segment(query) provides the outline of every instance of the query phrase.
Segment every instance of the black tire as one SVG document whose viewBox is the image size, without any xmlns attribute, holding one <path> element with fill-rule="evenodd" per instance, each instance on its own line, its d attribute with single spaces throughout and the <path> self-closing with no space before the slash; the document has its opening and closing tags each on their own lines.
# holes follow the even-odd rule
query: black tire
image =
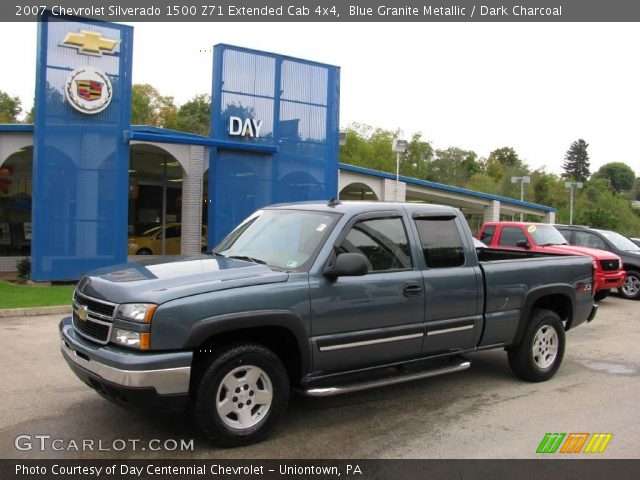
<svg viewBox="0 0 640 480">
<path fill-rule="evenodd" d="M 594 300 L 597 302 L 599 302 L 603 300 L 610 295 L 611 291 L 612 290 L 605 289 L 607 290 L 601 290 L 595 293 Z"/>
<path fill-rule="evenodd" d="M 261 345 L 253 343 L 228 345 L 214 356 L 203 372 L 193 396 L 193 413 L 197 423 L 207 437 L 215 444 L 222 447 L 234 447 L 252 444 L 261 441 L 271 432 L 285 411 L 289 400 L 289 380 L 287 372 L 281 361 L 273 352 Z M 259 398 L 267 396 L 271 390 L 271 399 L 268 407 L 259 403 Z M 233 409 L 228 414 L 223 415 L 224 406 L 218 408 L 222 404 Z M 248 379 L 251 374 L 260 375 L 254 383 Z M 225 380 L 232 387 L 236 387 L 239 391 L 226 388 Z M 248 427 L 242 425 L 243 420 Z"/>
<path fill-rule="evenodd" d="M 146 248 L 141 248 L 143 249 L 139 249 L 136 253 L 136 255 L 152 255 L 152 251 L 150 249 Z"/>
<path fill-rule="evenodd" d="M 637 285 L 640 285 L 640 272 L 634 270 L 630 270 L 626 272 L 628 277 L 625 280 L 625 284 L 620 288 L 618 290 L 619 295 L 627 299 L 636 300 L 640 300 L 640 290 Z"/>
<path fill-rule="evenodd" d="M 508 358 L 511 369 L 519 378 L 532 382 L 540 382 L 548 380 L 556 373 L 562 363 L 565 347 L 565 333 L 562 321 L 555 312 L 545 309 L 537 309 L 532 312 L 521 342 L 508 350 Z M 549 353 L 555 347 L 555 356 L 551 357 Z M 536 354 L 534 354 L 534 341 L 538 335 L 536 343 Z"/>
</svg>

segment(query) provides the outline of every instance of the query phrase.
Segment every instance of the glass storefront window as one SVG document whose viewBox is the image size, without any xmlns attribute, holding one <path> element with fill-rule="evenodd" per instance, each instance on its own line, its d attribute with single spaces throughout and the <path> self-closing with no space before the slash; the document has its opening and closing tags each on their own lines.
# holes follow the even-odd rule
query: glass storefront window
<svg viewBox="0 0 640 480">
<path fill-rule="evenodd" d="M 33 147 L 26 147 L 17 151 L 6 159 L 0 167 L 0 256 L 31 256 L 31 218 Z"/>
<path fill-rule="evenodd" d="M 153 145 L 139 144 L 131 146 L 131 158 L 129 176 L 129 192 L 128 255 L 180 255 L 181 245 L 180 231 L 182 208 L 182 189 L 183 171 L 178 161 L 167 152 Z"/>
</svg>

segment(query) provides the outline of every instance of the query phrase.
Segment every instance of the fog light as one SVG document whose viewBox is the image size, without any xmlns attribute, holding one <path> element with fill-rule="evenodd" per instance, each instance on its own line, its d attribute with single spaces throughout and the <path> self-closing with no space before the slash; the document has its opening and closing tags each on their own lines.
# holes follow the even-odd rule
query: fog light
<svg viewBox="0 0 640 480">
<path fill-rule="evenodd" d="M 141 349 L 149 349 L 149 332 L 137 332 L 121 329 L 116 329 L 114 335 L 113 339 L 115 343 L 129 347 Z"/>
</svg>

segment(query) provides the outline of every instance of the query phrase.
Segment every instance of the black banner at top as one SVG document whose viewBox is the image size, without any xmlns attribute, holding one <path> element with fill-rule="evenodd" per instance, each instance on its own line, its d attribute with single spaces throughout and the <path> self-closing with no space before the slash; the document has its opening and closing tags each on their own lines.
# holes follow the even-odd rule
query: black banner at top
<svg viewBox="0 0 640 480">
<path fill-rule="evenodd" d="M 450 0 L 218 0 L 138 0 L 134 2 L 122 0 L 6 0 L 0 3 L 0 21 L 6 22 L 25 21 L 38 21 L 43 11 L 48 10 L 54 15 L 73 15 L 108 21 L 140 22 L 144 21 L 247 22 L 622 22 L 640 22 L 640 3 L 627 0 Z"/>
</svg>

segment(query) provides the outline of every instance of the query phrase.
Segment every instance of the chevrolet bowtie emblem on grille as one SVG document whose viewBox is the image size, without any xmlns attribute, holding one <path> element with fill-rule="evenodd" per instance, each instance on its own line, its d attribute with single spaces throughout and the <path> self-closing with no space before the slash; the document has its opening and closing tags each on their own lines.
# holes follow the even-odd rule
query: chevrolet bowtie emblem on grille
<svg viewBox="0 0 640 480">
<path fill-rule="evenodd" d="M 114 54 L 114 51 L 119 42 L 118 40 L 109 39 L 102 36 L 100 32 L 82 30 L 79 32 L 72 32 L 68 33 L 63 41 L 60 45 L 64 47 L 74 48 L 77 49 L 80 54 L 96 56 L 102 56 L 102 54 Z"/>
<path fill-rule="evenodd" d="M 87 320 L 88 316 L 88 308 L 85 306 L 76 306 L 75 308 L 75 312 L 77 316 L 80 320 Z"/>
</svg>

